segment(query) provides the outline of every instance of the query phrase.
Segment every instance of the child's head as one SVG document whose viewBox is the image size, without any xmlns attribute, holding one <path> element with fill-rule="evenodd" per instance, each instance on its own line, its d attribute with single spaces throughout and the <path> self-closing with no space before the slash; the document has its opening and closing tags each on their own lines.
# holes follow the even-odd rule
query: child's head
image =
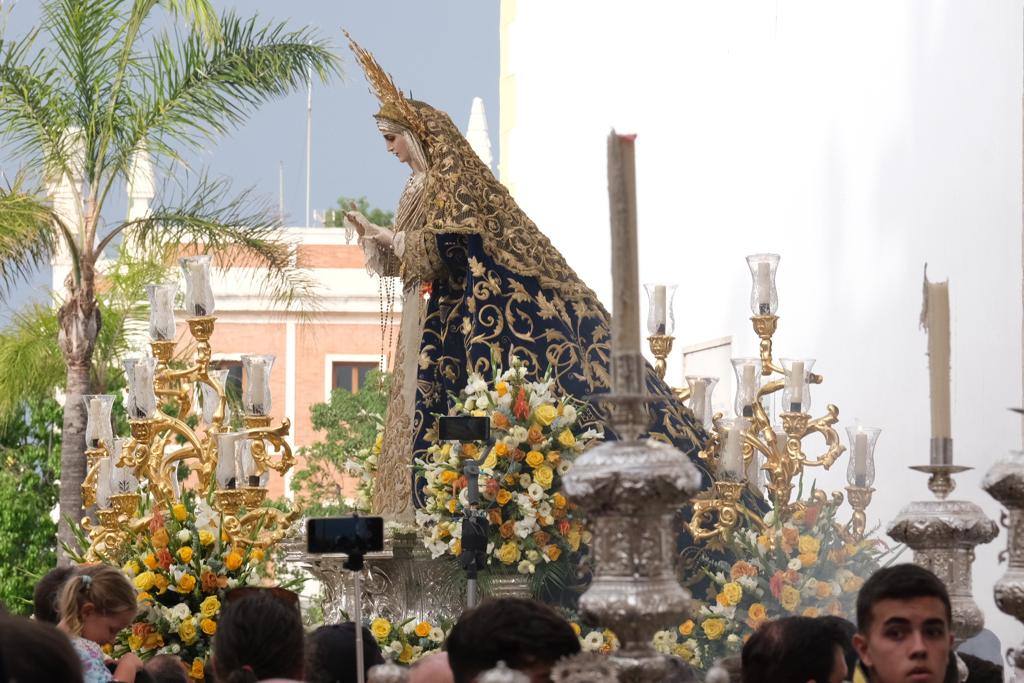
<svg viewBox="0 0 1024 683">
<path fill-rule="evenodd" d="M 136 590 L 120 569 L 104 564 L 79 566 L 65 583 L 59 601 L 61 618 L 60 625 L 66 632 L 91 640 L 101 645 L 112 642 L 117 633 L 128 626 L 134 619 L 137 607 Z"/>
</svg>

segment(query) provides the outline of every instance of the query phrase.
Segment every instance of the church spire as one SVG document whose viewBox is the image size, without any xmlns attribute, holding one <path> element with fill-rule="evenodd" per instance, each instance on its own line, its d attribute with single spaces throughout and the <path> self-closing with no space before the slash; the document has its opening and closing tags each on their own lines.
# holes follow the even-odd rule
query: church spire
<svg viewBox="0 0 1024 683">
<path fill-rule="evenodd" d="M 472 102 L 470 116 L 466 134 L 466 138 L 473 150 L 488 168 L 491 169 L 493 160 L 491 144 L 483 101 L 480 97 L 475 97 Z"/>
</svg>

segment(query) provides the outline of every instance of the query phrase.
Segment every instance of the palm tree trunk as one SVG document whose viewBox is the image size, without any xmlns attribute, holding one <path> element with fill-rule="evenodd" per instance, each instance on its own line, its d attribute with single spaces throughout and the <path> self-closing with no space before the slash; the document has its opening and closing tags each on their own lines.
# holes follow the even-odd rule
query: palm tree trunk
<svg viewBox="0 0 1024 683">
<path fill-rule="evenodd" d="M 75 537 L 72 525 L 78 525 L 83 513 L 81 487 L 86 474 L 85 443 L 86 413 L 82 396 L 89 393 L 92 357 L 100 325 L 100 313 L 93 294 L 92 282 L 94 275 L 92 269 L 83 269 L 83 287 L 79 289 L 71 287 L 58 315 L 60 323 L 59 343 L 67 366 L 61 453 L 61 469 L 59 499 L 58 550 L 59 564 L 68 564 L 71 560 L 62 552 L 64 545 L 75 548 Z"/>
</svg>

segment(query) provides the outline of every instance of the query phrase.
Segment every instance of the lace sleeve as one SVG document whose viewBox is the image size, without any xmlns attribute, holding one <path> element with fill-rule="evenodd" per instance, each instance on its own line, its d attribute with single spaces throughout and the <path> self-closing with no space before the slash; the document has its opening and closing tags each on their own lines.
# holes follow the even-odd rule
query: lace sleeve
<svg viewBox="0 0 1024 683">
<path fill-rule="evenodd" d="M 444 266 L 437 248 L 436 234 L 432 230 L 423 229 L 408 233 L 400 233 L 395 236 L 394 251 L 402 260 L 406 280 L 415 280 L 428 281 L 436 279 L 444 273 Z"/>
<path fill-rule="evenodd" d="M 363 249 L 366 267 L 379 275 L 385 277 L 394 277 L 399 275 L 399 256 L 391 248 L 381 245 L 377 241 L 370 239 L 361 239 L 360 242 Z"/>
</svg>

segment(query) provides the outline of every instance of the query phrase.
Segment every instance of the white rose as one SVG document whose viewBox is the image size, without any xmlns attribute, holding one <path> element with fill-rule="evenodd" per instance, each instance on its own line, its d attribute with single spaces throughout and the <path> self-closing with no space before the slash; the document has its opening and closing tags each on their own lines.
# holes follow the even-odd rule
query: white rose
<svg viewBox="0 0 1024 683">
<path fill-rule="evenodd" d="M 171 616 L 179 621 L 183 621 L 191 616 L 191 612 L 189 606 L 185 603 L 179 603 L 170 609 Z"/>
<path fill-rule="evenodd" d="M 443 641 L 445 636 L 443 630 L 438 627 L 432 627 L 432 628 L 428 637 L 431 641 L 439 643 Z"/>
<path fill-rule="evenodd" d="M 191 538 L 191 532 L 186 529 L 182 529 L 176 534 L 177 540 L 181 543 L 186 543 L 190 542 Z"/>
<path fill-rule="evenodd" d="M 465 411 L 473 411 L 476 407 L 476 402 L 474 398 L 469 398 L 465 403 Z"/>
<path fill-rule="evenodd" d="M 535 483 L 530 483 L 527 488 L 527 493 L 529 497 L 535 501 L 537 501 L 544 497 L 544 489 L 539 484 Z"/>
<path fill-rule="evenodd" d="M 533 572 L 533 565 L 527 560 L 523 560 L 518 563 L 517 569 L 518 573 L 523 574 L 529 574 Z"/>
<path fill-rule="evenodd" d="M 577 412 L 575 408 L 570 404 L 565 404 L 563 407 L 563 412 L 562 416 L 567 424 L 572 424 L 576 422 L 577 416 Z"/>
<path fill-rule="evenodd" d="M 521 488 L 527 488 L 531 485 L 532 479 L 529 473 L 522 473 L 519 478 L 519 484 Z"/>
<path fill-rule="evenodd" d="M 515 446 L 521 443 L 527 441 L 528 433 L 527 429 L 521 426 L 517 425 L 510 430 L 509 434 Z"/>
<path fill-rule="evenodd" d="M 598 631 L 589 632 L 581 644 L 583 650 L 588 652 L 597 651 L 604 643 L 603 635 Z"/>
<path fill-rule="evenodd" d="M 416 625 L 415 621 L 410 621 L 401 628 L 406 635 L 411 634 L 415 631 Z"/>
<path fill-rule="evenodd" d="M 801 560 L 798 558 L 794 558 L 789 561 L 787 568 L 795 571 L 799 571 L 803 566 Z"/>
<path fill-rule="evenodd" d="M 403 643 L 399 640 L 396 640 L 389 644 L 388 648 L 394 652 L 395 654 L 399 654 L 403 651 L 404 647 Z"/>
</svg>

